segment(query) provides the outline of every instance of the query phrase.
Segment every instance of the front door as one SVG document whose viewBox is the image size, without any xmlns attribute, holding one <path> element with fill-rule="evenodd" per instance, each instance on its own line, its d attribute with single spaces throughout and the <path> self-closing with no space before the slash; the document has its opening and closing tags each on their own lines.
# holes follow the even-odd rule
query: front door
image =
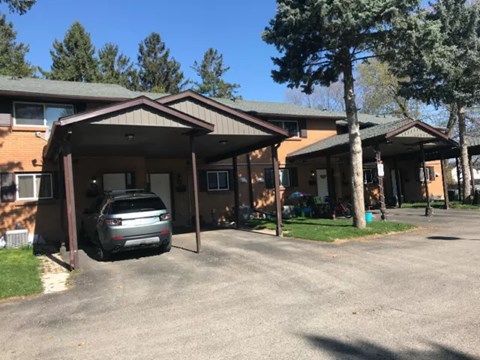
<svg viewBox="0 0 480 360">
<path fill-rule="evenodd" d="M 325 197 L 329 196 L 328 184 L 327 169 L 317 169 L 316 171 L 317 185 L 317 195 L 323 200 L 325 200 Z"/>
<path fill-rule="evenodd" d="M 395 169 L 391 169 L 390 173 L 391 175 L 392 196 L 392 197 L 396 199 L 397 207 L 402 199 L 398 199 L 398 195 L 402 196 L 401 181 L 401 176 L 399 171 L 398 174 L 399 176 L 397 180 L 397 172 Z M 397 185 L 397 184 L 400 185 L 400 190 Z"/>
<path fill-rule="evenodd" d="M 170 174 L 166 173 L 158 173 L 154 174 L 150 174 L 150 190 L 161 198 L 170 213 L 173 211 L 172 206 L 170 176 Z"/>
</svg>

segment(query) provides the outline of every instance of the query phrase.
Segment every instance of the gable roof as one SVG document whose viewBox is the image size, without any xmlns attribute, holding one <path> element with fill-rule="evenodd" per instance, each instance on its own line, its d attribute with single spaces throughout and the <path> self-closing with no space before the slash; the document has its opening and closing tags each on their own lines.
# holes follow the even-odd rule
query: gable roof
<svg viewBox="0 0 480 360">
<path fill-rule="evenodd" d="M 447 136 L 434 128 L 422 122 L 406 118 L 402 120 L 389 122 L 382 124 L 366 128 L 360 131 L 360 135 L 363 142 L 367 143 L 382 139 L 386 140 L 402 133 L 414 127 L 418 127 L 425 132 L 431 135 L 446 141 L 451 141 Z M 335 135 L 288 154 L 287 157 L 303 157 L 319 155 L 325 152 L 333 152 L 349 147 L 349 133 L 345 134 Z"/>
<path fill-rule="evenodd" d="M 168 105 L 187 100 L 192 99 L 205 105 L 233 116 L 241 119 L 250 124 L 261 128 L 275 135 L 279 135 L 285 137 L 289 137 L 288 132 L 266 121 L 253 116 L 219 102 L 215 99 L 209 98 L 190 90 L 178 94 L 166 96 L 159 99 L 157 101 L 162 104 Z"/>
<path fill-rule="evenodd" d="M 87 120 L 128 109 L 143 105 L 160 112 L 172 116 L 185 123 L 193 127 L 209 132 L 213 131 L 214 127 L 213 125 L 200 119 L 191 116 L 172 108 L 159 103 L 144 96 L 141 96 L 134 99 L 118 103 L 82 113 L 76 114 L 61 118 L 59 121 L 54 123 L 54 125 L 62 126 L 76 123 Z"/>
</svg>

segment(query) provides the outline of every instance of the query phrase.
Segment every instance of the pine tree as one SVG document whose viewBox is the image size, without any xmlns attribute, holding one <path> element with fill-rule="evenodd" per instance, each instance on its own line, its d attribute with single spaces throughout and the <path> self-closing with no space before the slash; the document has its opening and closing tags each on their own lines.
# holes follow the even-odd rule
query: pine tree
<svg viewBox="0 0 480 360">
<path fill-rule="evenodd" d="M 174 58 L 170 58 L 170 50 L 165 45 L 158 33 L 153 32 L 142 41 L 139 45 L 138 61 L 139 73 L 139 89 L 144 91 L 170 93 L 172 94 L 180 92 L 184 84 L 184 74 L 180 69 L 180 65 Z"/>
<path fill-rule="evenodd" d="M 7 22 L 5 14 L 0 16 L 0 75 L 21 76 L 27 77 L 29 76 L 33 76 L 35 69 L 25 59 L 25 54 L 29 51 L 29 47 L 25 44 L 16 42 L 16 33 L 13 28 L 13 23 Z"/>
<path fill-rule="evenodd" d="M 315 85 L 327 86 L 343 78 L 346 115 L 349 127 L 352 201 L 354 216 L 354 226 L 361 228 L 366 226 L 365 217 L 362 148 L 355 95 L 354 78 L 354 69 L 357 62 L 375 56 L 372 52 L 376 45 L 384 41 L 392 31 L 392 25 L 395 18 L 405 16 L 416 8 L 418 0 L 277 0 L 277 11 L 263 35 L 263 40 L 275 46 L 282 56 L 272 59 L 278 69 L 271 72 L 276 82 L 285 83 L 292 88 L 301 86 L 306 93 L 311 93 Z"/>
<path fill-rule="evenodd" d="M 50 52 L 52 59 L 51 72 L 42 72 L 47 78 L 55 80 L 60 80 L 86 82 L 94 82 L 98 80 L 99 76 L 98 65 L 98 61 L 95 57 L 95 48 L 91 41 L 90 35 L 79 22 L 74 22 L 67 31 L 63 41 L 54 40 L 53 48 Z"/>
<path fill-rule="evenodd" d="M 395 74 L 408 79 L 400 82 L 400 93 L 406 97 L 419 99 L 424 102 L 438 106 L 447 106 L 457 113 L 450 116 L 449 127 L 457 121 L 461 150 L 461 160 L 463 183 L 463 192 L 466 197 L 471 194 L 471 176 L 468 155 L 468 146 L 466 138 L 466 108 L 480 103 L 480 22 L 480 6 L 477 2 L 471 4 L 465 0 L 439 0 L 431 4 L 428 10 L 419 12 L 416 16 L 412 16 L 403 26 L 401 33 L 396 37 L 402 39 L 386 55 Z"/>
<path fill-rule="evenodd" d="M 229 83 L 223 80 L 223 75 L 231 68 L 223 66 L 223 55 L 218 53 L 217 49 L 209 48 L 205 53 L 202 62 L 199 64 L 196 60 L 192 67 L 199 78 L 200 76 L 201 82 L 195 82 L 194 90 L 206 96 L 232 99 L 236 97 L 235 94 L 237 90 L 240 86 L 235 83 Z"/>
<path fill-rule="evenodd" d="M 0 5 L 1 3 L 5 3 L 8 5 L 10 13 L 11 12 L 16 12 L 22 15 L 24 14 L 35 4 L 36 0 L 0 0 Z"/>
<path fill-rule="evenodd" d="M 111 43 L 107 43 L 98 51 L 99 61 L 99 72 L 100 70 L 99 82 L 115 84 L 118 84 L 132 90 L 136 90 L 138 87 L 138 78 L 137 73 L 130 59 L 130 58 L 119 52 L 119 49 L 117 45 Z"/>
</svg>

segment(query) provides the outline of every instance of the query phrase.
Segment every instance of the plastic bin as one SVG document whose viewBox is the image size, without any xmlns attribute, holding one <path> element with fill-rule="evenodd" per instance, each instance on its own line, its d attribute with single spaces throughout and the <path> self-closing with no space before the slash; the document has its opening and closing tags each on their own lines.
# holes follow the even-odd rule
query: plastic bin
<svg viewBox="0 0 480 360">
<path fill-rule="evenodd" d="M 365 214 L 365 219 L 367 223 L 369 223 L 373 221 L 373 214 L 372 212 L 368 212 L 368 210 Z"/>
</svg>

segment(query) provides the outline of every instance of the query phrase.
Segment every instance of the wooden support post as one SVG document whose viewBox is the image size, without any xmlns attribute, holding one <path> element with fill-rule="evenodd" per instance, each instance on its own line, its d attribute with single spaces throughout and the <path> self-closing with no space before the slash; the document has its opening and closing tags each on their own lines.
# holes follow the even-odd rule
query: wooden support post
<svg viewBox="0 0 480 360">
<path fill-rule="evenodd" d="M 198 190 L 199 192 L 198 183 L 198 178 L 197 169 L 196 156 L 194 140 L 194 135 L 191 135 L 190 138 L 191 158 L 193 186 L 194 198 L 195 225 L 196 239 L 196 252 L 200 254 L 201 248 L 201 237 L 200 220 L 199 201 L 199 197 Z"/>
<path fill-rule="evenodd" d="M 463 196 L 462 192 L 463 192 L 460 180 L 461 173 L 459 164 L 459 160 L 457 156 L 456 161 L 457 179 L 458 195 L 458 199 L 459 201 L 463 201 Z"/>
<path fill-rule="evenodd" d="M 430 198 L 428 182 L 427 177 L 427 171 L 425 157 L 424 146 L 425 145 L 421 144 L 420 145 L 422 160 L 423 171 L 424 185 L 426 196 L 426 201 L 425 216 L 431 216 L 433 212 L 431 207 L 430 204 Z"/>
<path fill-rule="evenodd" d="M 280 181 L 279 177 L 280 173 L 277 148 L 275 145 L 272 145 L 271 148 L 273 168 L 274 187 L 275 193 L 275 197 L 276 219 L 276 235 L 281 237 L 282 233 L 282 210 L 280 194 Z"/>
<path fill-rule="evenodd" d="M 402 198 L 402 191 L 400 179 L 400 172 L 398 166 L 397 158 L 394 158 L 394 166 L 395 180 L 397 191 L 398 204 L 399 208 L 401 208 L 403 203 Z"/>
<path fill-rule="evenodd" d="M 383 164 L 381 158 L 381 152 L 378 145 L 375 148 L 375 156 L 377 165 L 378 179 L 378 183 L 380 195 L 380 204 L 381 218 L 382 220 L 386 220 L 386 205 L 385 201 L 384 184 L 384 173 L 380 172 L 383 170 Z"/>
<path fill-rule="evenodd" d="M 472 155 L 469 155 L 469 164 L 471 180 L 471 185 L 472 191 L 471 195 L 473 195 L 472 197 L 472 201 L 475 194 L 475 179 L 474 174 L 475 176 L 475 171 L 472 165 Z"/>
<path fill-rule="evenodd" d="M 63 164 L 65 188 L 68 231 L 69 245 L 69 257 L 71 270 L 77 269 L 79 265 L 78 258 L 78 241 L 77 236 L 76 215 L 73 173 L 72 156 L 71 147 L 68 142 L 63 145 Z"/>
<path fill-rule="evenodd" d="M 449 209 L 448 187 L 447 181 L 446 170 L 446 166 L 447 160 L 443 159 L 443 156 L 440 162 L 441 162 L 442 181 L 443 183 L 444 200 L 445 204 L 444 205 L 444 209 Z"/>
<path fill-rule="evenodd" d="M 249 191 L 249 205 L 251 209 L 251 211 L 253 211 L 255 206 L 254 203 L 253 185 L 252 182 L 252 173 L 251 164 L 250 153 L 246 154 L 247 166 L 248 185 Z"/>
<path fill-rule="evenodd" d="M 331 165 L 331 157 L 327 156 L 326 160 L 327 172 L 328 198 L 329 196 L 329 205 L 332 212 L 332 218 L 334 218 L 335 217 L 334 212 L 334 208 L 336 200 L 335 187 L 333 172 L 333 169 Z"/>
<path fill-rule="evenodd" d="M 236 228 L 239 229 L 240 227 L 240 200 L 239 196 L 238 175 L 238 167 L 237 156 L 232 157 L 233 169 L 233 179 L 234 201 L 234 209 Z"/>
</svg>

